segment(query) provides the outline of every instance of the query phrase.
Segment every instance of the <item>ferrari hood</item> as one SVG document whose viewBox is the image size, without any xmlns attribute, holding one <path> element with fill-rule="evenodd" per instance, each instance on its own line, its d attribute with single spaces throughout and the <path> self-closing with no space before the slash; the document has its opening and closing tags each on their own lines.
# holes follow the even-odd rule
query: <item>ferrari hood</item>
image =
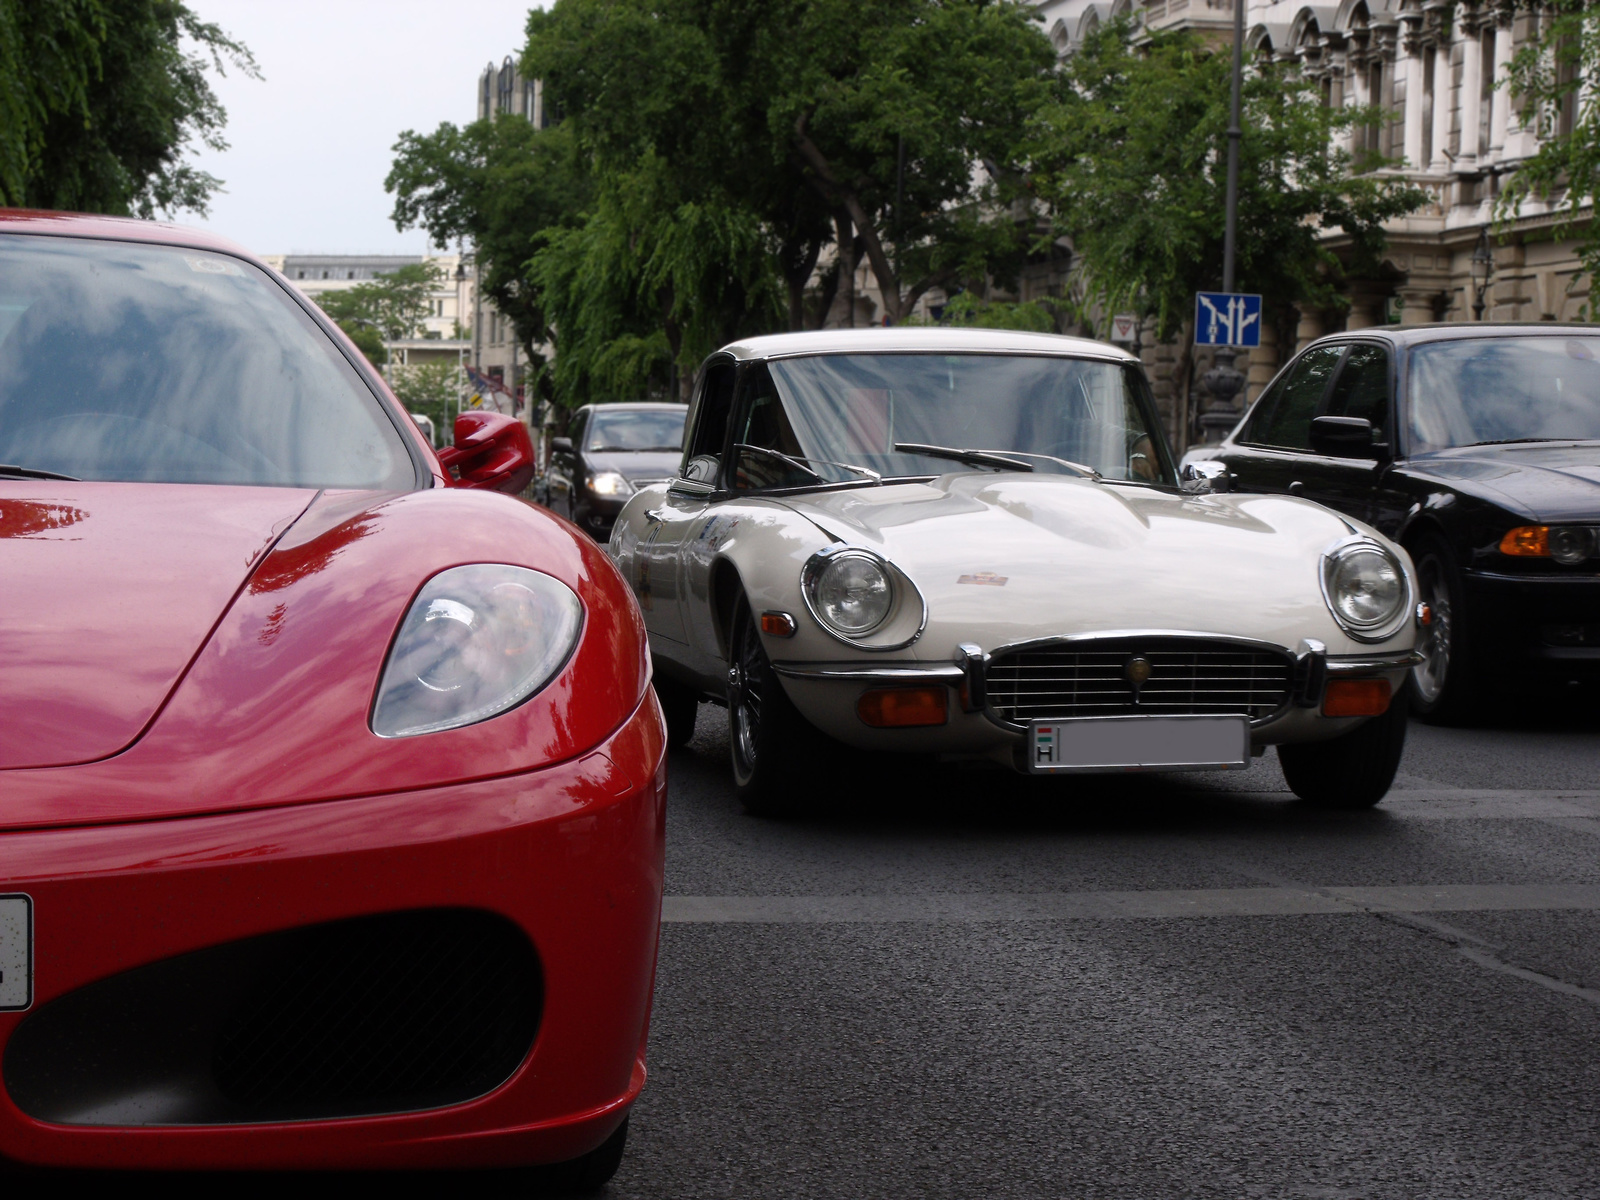
<svg viewBox="0 0 1600 1200">
<path fill-rule="evenodd" d="M 914 580 L 928 605 L 929 625 L 917 653 L 941 658 L 976 630 L 982 630 L 986 648 L 1046 636 L 1121 629 L 1172 629 L 1271 639 L 1292 647 L 1308 635 L 1343 641 L 1321 598 L 1318 574 L 1322 551 L 1354 530 L 1340 515 L 1293 497 L 1231 495 L 1196 496 L 1047 475 L 958 474 L 923 484 L 854 489 L 810 496 L 790 503 L 830 535 L 880 551 Z"/>
<path fill-rule="evenodd" d="M 6 482 L 0 484 L 0 769 L 74 764 L 113 755 L 134 740 L 158 711 L 264 552 L 312 501 L 314 490 L 130 483 Z"/>
</svg>

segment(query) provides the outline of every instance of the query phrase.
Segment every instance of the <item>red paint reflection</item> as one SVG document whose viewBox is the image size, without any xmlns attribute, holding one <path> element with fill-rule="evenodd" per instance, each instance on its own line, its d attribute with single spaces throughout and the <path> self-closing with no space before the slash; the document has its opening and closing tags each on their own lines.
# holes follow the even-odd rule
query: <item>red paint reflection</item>
<svg viewBox="0 0 1600 1200">
<path fill-rule="evenodd" d="M 372 532 L 377 519 L 376 514 L 364 513 L 338 525 L 317 537 L 301 545 L 274 551 L 264 562 L 251 581 L 249 591 L 256 594 L 280 590 L 325 569 L 342 550 Z"/>
<path fill-rule="evenodd" d="M 20 500 L 7 500 L 0 504 L 0 538 L 33 538 L 66 528 L 87 519 L 89 514 L 83 510 L 66 505 Z"/>
</svg>

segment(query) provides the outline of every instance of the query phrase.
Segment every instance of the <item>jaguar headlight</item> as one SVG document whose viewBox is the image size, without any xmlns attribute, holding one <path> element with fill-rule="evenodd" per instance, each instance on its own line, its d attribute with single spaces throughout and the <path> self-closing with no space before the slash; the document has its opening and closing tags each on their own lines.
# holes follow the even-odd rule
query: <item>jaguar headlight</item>
<svg viewBox="0 0 1600 1200">
<path fill-rule="evenodd" d="M 1365 538 L 1357 538 L 1337 545 L 1325 554 L 1322 566 L 1322 581 L 1324 597 L 1336 621 L 1344 631 L 1357 640 L 1367 642 L 1381 641 L 1395 634 L 1404 623 L 1410 606 L 1410 587 L 1403 567 L 1397 557 L 1379 543 Z"/>
<path fill-rule="evenodd" d="M 553 678 L 573 652 L 582 622 L 582 604 L 570 588 L 550 576 L 518 566 L 475 563 L 446 570 L 428 580 L 408 610 L 389 653 L 373 707 L 371 727 L 381 737 L 404 737 L 470 725 L 502 713 L 529 698 Z"/>
<path fill-rule="evenodd" d="M 592 493 L 599 496 L 615 497 L 632 494 L 635 489 L 623 475 L 614 471 L 603 471 L 589 475 L 588 484 Z"/>
<path fill-rule="evenodd" d="M 892 612 L 895 597 L 894 584 L 886 567 L 877 556 L 860 549 L 843 549 L 816 555 L 807 563 L 802 575 L 802 589 L 808 606 L 815 617 L 830 630 L 849 639 L 864 637 L 880 627 Z"/>
</svg>

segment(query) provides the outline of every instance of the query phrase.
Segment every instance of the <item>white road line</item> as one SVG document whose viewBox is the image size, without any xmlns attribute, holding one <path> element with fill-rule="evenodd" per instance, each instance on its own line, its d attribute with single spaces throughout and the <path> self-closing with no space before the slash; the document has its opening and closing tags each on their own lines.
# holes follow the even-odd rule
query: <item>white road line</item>
<svg viewBox="0 0 1600 1200">
<path fill-rule="evenodd" d="M 663 922 L 692 924 L 793 923 L 966 923 L 1068 920 L 1159 919 L 1346 914 L 1370 912 L 1600 911 L 1600 884 L 1484 884 L 1419 886 L 1299 888 L 1277 887 L 1055 893 L 749 896 L 667 896 L 663 903 Z"/>
</svg>

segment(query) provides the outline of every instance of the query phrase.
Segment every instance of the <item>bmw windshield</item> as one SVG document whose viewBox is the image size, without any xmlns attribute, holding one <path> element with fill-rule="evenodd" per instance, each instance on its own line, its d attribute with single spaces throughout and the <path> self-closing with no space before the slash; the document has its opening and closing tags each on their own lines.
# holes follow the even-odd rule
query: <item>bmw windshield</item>
<svg viewBox="0 0 1600 1200">
<path fill-rule="evenodd" d="M 326 334 L 268 275 L 246 262 L 221 254 L 147 244 L 5 234 L 0 237 L 0 460 L 14 477 L 406 490 L 417 485 L 417 469 L 387 411 Z"/>
<path fill-rule="evenodd" d="M 819 355 L 776 360 L 750 369 L 734 433 L 735 487 L 765 488 L 927 477 L 955 470 L 1026 470 L 1082 476 L 1096 475 L 1110 481 L 1175 485 L 1175 476 L 1143 375 L 1133 366 L 1103 360 L 1045 355 L 888 353 Z"/>
<path fill-rule="evenodd" d="M 1417 345 L 1410 354 L 1408 428 L 1411 453 L 1420 453 L 1460 447 L 1536 441 L 1600 440 L 1600 337 L 1543 335 L 1444 340 Z"/>
</svg>

